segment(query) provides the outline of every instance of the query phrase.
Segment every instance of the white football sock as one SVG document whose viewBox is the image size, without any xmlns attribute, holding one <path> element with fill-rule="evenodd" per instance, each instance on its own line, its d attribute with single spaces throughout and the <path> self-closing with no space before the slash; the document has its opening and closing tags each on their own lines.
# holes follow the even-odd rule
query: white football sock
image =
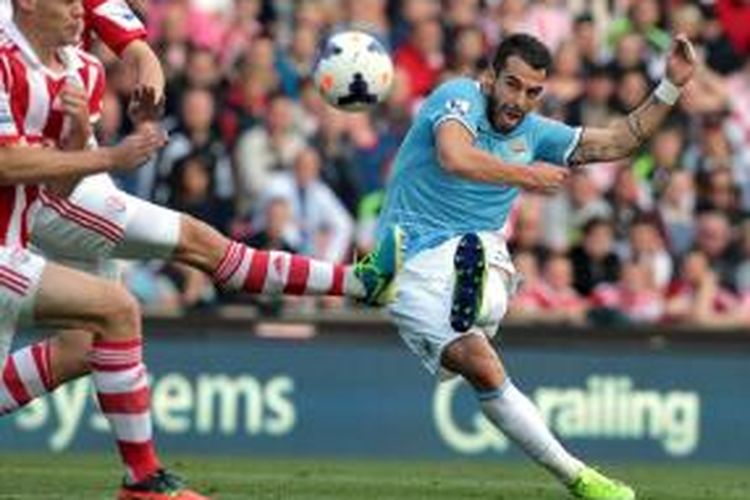
<svg viewBox="0 0 750 500">
<path fill-rule="evenodd" d="M 529 456 L 549 470 L 565 484 L 569 485 L 574 482 L 580 472 L 584 468 L 584 464 L 568 453 L 550 431 L 533 403 L 514 386 L 509 378 L 498 390 L 477 393 L 484 415 L 506 435 L 525 451 Z"/>
</svg>

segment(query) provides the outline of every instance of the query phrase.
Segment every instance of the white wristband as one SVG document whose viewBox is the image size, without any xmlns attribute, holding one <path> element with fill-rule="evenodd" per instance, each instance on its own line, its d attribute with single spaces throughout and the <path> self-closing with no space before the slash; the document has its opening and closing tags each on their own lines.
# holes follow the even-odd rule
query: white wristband
<svg viewBox="0 0 750 500">
<path fill-rule="evenodd" d="M 674 105 L 680 97 L 681 89 L 666 78 L 663 78 L 659 83 L 654 92 L 655 97 L 660 101 L 670 106 Z"/>
</svg>

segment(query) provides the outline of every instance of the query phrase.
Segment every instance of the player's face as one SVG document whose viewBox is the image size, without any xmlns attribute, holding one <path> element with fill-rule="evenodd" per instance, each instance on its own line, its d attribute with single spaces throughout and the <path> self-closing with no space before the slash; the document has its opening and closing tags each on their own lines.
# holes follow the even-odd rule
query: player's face
<svg viewBox="0 0 750 500">
<path fill-rule="evenodd" d="M 83 31 L 84 11 L 82 0 L 36 0 L 33 11 L 35 26 L 39 33 L 44 35 L 54 46 L 77 44 Z"/>
<path fill-rule="evenodd" d="M 518 56 L 512 56 L 507 59 L 504 69 L 488 81 L 488 97 L 489 101 L 488 112 L 490 121 L 494 127 L 501 131 L 509 131 L 519 124 L 526 114 L 534 109 L 540 101 L 544 88 L 546 77 L 546 71 L 542 69 L 535 69 Z"/>
</svg>

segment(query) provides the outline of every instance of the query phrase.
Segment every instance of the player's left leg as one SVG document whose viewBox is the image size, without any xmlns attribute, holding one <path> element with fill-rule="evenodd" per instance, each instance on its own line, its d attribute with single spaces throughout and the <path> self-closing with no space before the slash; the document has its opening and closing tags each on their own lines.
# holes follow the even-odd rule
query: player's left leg
<svg viewBox="0 0 750 500">
<path fill-rule="evenodd" d="M 512 275 L 507 270 L 489 265 L 488 260 L 497 259 L 497 245 L 488 253 L 485 242 L 488 238 L 468 233 L 458 241 L 454 257 L 455 279 L 450 318 L 452 329 L 467 334 L 444 346 L 440 358 L 441 366 L 451 372 L 461 374 L 476 391 L 482 411 L 488 420 L 512 440 L 533 459 L 547 469 L 566 485 L 574 496 L 590 500 L 631 500 L 635 498 L 634 492 L 624 484 L 609 479 L 588 467 L 568 452 L 553 435 L 534 405 L 510 380 L 497 353 L 487 338 L 493 335 L 506 311 L 514 287 Z M 484 329 L 477 326 L 483 309 L 494 309 Z"/>
</svg>

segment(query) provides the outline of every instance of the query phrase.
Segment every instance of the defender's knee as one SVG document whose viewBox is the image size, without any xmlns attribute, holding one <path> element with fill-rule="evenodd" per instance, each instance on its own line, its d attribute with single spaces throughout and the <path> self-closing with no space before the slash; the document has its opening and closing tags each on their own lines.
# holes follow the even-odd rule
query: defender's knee
<svg viewBox="0 0 750 500">
<path fill-rule="evenodd" d="M 90 372 L 90 367 L 88 357 L 92 347 L 93 337 L 91 333 L 84 331 L 70 331 L 65 332 L 50 340 L 50 366 L 52 373 L 52 377 L 56 384 L 60 384 L 87 374 Z"/>
<path fill-rule="evenodd" d="M 100 333 L 103 338 L 114 340 L 129 339 L 141 336 L 141 317 L 139 304 L 135 298 L 122 286 L 113 284 L 109 288 L 107 305 L 101 310 L 99 319 L 101 328 Z"/>
</svg>

